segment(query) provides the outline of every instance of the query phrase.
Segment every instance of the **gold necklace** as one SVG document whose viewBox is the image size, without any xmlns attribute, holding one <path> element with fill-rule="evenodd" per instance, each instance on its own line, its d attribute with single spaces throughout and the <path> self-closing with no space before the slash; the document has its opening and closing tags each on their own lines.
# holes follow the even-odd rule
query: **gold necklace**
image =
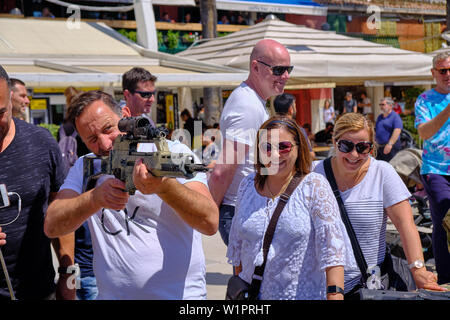
<svg viewBox="0 0 450 320">
<path fill-rule="evenodd" d="M 275 195 L 272 191 L 271 192 L 270 186 L 268 181 L 266 181 L 267 189 L 268 190 L 270 194 L 272 199 L 274 199 L 284 192 L 289 184 L 291 180 L 294 175 L 294 173 L 292 173 L 288 178 L 287 180 L 283 185 L 278 194 Z"/>
<path fill-rule="evenodd" d="M 267 184 L 267 188 L 272 199 L 274 199 L 276 197 L 271 190 L 268 182 L 265 184 Z"/>
</svg>

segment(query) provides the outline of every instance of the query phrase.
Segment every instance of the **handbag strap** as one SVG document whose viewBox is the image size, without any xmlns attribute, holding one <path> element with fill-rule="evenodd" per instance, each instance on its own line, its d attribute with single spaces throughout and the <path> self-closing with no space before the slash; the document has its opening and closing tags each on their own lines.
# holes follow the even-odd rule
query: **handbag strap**
<svg viewBox="0 0 450 320">
<path fill-rule="evenodd" d="M 276 227 L 279 217 L 290 197 L 292 193 L 297 187 L 301 181 L 303 177 L 298 171 L 291 180 L 288 186 L 284 192 L 280 196 L 279 201 L 270 221 L 264 236 L 263 245 L 263 262 L 261 266 L 256 266 L 254 272 L 250 288 L 250 297 L 256 299 L 259 293 L 263 278 L 264 271 L 266 263 L 270 245 L 272 241 Z"/>
<path fill-rule="evenodd" d="M 326 177 L 332 189 L 340 209 L 341 218 L 346 228 L 348 235 L 350 239 L 355 258 L 362 275 L 363 281 L 366 282 L 368 278 L 367 270 L 368 266 L 358 241 L 354 230 L 350 221 L 344 204 L 339 191 L 333 172 L 331 165 L 331 157 L 325 159 L 323 163 Z"/>
</svg>

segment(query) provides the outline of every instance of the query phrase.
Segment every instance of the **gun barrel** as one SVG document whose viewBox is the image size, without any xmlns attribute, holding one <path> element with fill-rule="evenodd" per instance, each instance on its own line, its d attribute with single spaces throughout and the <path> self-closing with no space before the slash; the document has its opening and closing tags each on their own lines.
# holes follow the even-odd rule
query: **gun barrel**
<svg viewBox="0 0 450 320">
<path fill-rule="evenodd" d="M 185 167 L 186 171 L 189 172 L 206 172 L 210 170 L 209 168 L 202 164 L 186 164 Z"/>
</svg>

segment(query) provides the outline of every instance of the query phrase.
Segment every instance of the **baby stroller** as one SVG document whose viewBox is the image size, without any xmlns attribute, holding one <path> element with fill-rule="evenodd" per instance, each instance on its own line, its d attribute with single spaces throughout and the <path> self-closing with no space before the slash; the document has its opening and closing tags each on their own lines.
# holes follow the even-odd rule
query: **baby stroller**
<svg viewBox="0 0 450 320">
<path fill-rule="evenodd" d="M 427 195 L 424 191 L 417 191 L 417 185 L 421 185 L 420 169 L 422 164 L 422 150 L 412 147 L 408 147 L 398 152 L 390 162 L 405 184 L 412 195 L 409 200 L 415 214 L 414 221 L 420 234 L 424 254 L 425 262 L 433 258 L 431 243 L 432 228 L 432 224 Z M 406 258 L 400 244 L 400 237 L 394 226 L 388 226 L 387 235 L 388 243 L 391 249 L 391 253 L 402 258 Z"/>
<path fill-rule="evenodd" d="M 402 151 L 404 149 L 413 148 L 420 149 L 418 145 L 416 144 L 412 135 L 408 130 L 404 129 L 402 129 L 401 133 L 399 138 L 401 143 L 401 147 Z"/>
</svg>

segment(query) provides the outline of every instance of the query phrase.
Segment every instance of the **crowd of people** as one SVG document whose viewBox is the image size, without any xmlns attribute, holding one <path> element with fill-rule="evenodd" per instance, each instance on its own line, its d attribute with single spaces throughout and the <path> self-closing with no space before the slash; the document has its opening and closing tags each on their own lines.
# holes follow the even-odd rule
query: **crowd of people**
<svg viewBox="0 0 450 320">
<path fill-rule="evenodd" d="M 223 24 L 248 25 L 249 23 L 248 19 L 242 13 L 238 12 L 234 13 L 232 12 L 228 12 L 221 15 L 220 16 L 217 22 L 219 24 Z M 185 13 L 184 17 L 180 21 L 176 21 L 175 19 L 170 16 L 169 12 L 165 11 L 160 15 L 159 22 L 164 22 L 173 23 L 177 22 L 188 23 L 200 23 L 200 19 L 193 19 L 192 14 L 189 12 Z"/>
<path fill-rule="evenodd" d="M 309 133 L 297 123 L 295 97 L 283 91 L 293 69 L 288 49 L 277 41 L 265 39 L 256 43 L 251 53 L 249 76 L 229 95 L 213 135 L 202 125 L 200 150 L 192 150 L 195 138 L 192 128 L 194 119 L 187 109 L 180 114 L 190 140 L 169 139 L 166 144 L 171 152 L 188 154 L 212 168 L 209 173 L 198 173 L 192 178 L 155 177 L 142 160 L 137 160 L 131 173 L 136 192 L 128 193 L 124 182 L 111 175 L 102 175 L 91 189 L 84 189 L 84 159 L 88 156 L 108 156 L 121 132 L 118 125 L 120 118 L 142 116 L 154 124 L 148 115 L 155 100 L 157 78 L 145 69 L 136 67 L 126 72 L 122 78 L 124 101 L 120 104 L 110 94 L 100 91 L 79 91 L 71 86 L 66 90 L 67 110 L 56 141 L 46 129 L 27 123 L 24 109 L 29 103 L 24 83 L 10 78 L 0 66 L 0 183 L 6 186 L 11 203 L 0 209 L 0 246 L 10 275 L 0 274 L 0 299 L 71 299 L 164 299 L 206 299 L 205 257 L 202 247 L 202 235 L 211 236 L 218 231 L 227 249 L 227 256 L 235 274 L 248 283 L 252 281 L 256 269 L 264 265 L 264 275 L 258 295 L 258 299 L 359 299 L 358 289 L 380 282 L 389 269 L 389 253 L 386 248 L 386 224 L 389 217 L 399 232 L 410 273 L 417 288 L 445 291 L 440 285 L 450 282 L 450 257 L 442 221 L 450 206 L 449 173 L 450 56 L 446 53 L 435 56 L 431 70 L 438 86 L 419 96 L 416 103 L 416 126 L 424 142 L 422 174 L 423 184 L 429 197 L 433 224 L 433 244 L 437 276 L 426 268 L 419 234 L 414 224 L 409 191 L 388 161 L 400 150 L 399 140 L 402 124 L 393 108 L 393 99 L 383 98 L 380 102 L 381 113 L 373 124 L 368 115 L 372 113 L 371 101 L 364 95 L 358 104 L 349 91 L 346 95 L 343 114 L 337 117 L 330 100 L 326 100 L 324 108 L 325 131 L 315 136 L 335 148 L 334 156 L 316 162 Z M 266 230 L 280 201 L 287 201 L 278 221 L 268 252 L 263 251 Z M 56 284 L 50 245 L 55 249 L 59 265 Z M 293 178 L 301 180 L 286 200 L 285 193 Z M 70 137 L 76 147 L 71 155 L 77 155 L 66 165 Z M 265 104 L 273 96 L 276 115 L 270 116 Z M 158 149 L 151 143 L 138 146 L 139 151 L 152 152 Z M 71 281 L 81 268 L 80 285 Z M 368 271 L 359 267 L 360 256 L 368 265 Z M 348 217 L 352 229 L 343 221 L 343 211 Z M 364 280 L 369 269 L 374 270 L 369 281 Z M 100 171 L 100 162 L 95 160 L 94 171 Z M 360 253 L 355 252 L 353 241 L 359 243 Z M 376 289 L 388 289 L 389 285 L 381 284 Z M 11 279 L 12 293 L 8 285 Z"/>
<path fill-rule="evenodd" d="M 167 12 L 165 8 L 160 8 L 156 7 L 155 11 L 158 22 L 179 23 L 200 23 L 199 12 L 198 10 L 184 10 L 183 13 L 175 11 Z M 10 10 L 8 14 L 19 15 L 29 14 L 36 18 L 47 18 L 51 19 L 64 17 L 66 12 L 61 10 L 56 6 L 47 7 L 42 4 L 41 1 L 36 1 L 31 7 L 31 12 L 23 12 L 17 7 Z M 247 25 L 260 22 L 265 15 L 262 14 L 258 15 L 258 19 L 256 21 L 252 21 L 247 13 L 238 11 L 221 11 L 219 13 L 217 24 L 224 24 Z M 105 19 L 109 20 L 113 19 L 122 20 L 127 20 L 132 19 L 133 15 L 131 12 L 123 12 L 87 11 L 82 14 L 88 18 L 97 19 Z"/>
</svg>

